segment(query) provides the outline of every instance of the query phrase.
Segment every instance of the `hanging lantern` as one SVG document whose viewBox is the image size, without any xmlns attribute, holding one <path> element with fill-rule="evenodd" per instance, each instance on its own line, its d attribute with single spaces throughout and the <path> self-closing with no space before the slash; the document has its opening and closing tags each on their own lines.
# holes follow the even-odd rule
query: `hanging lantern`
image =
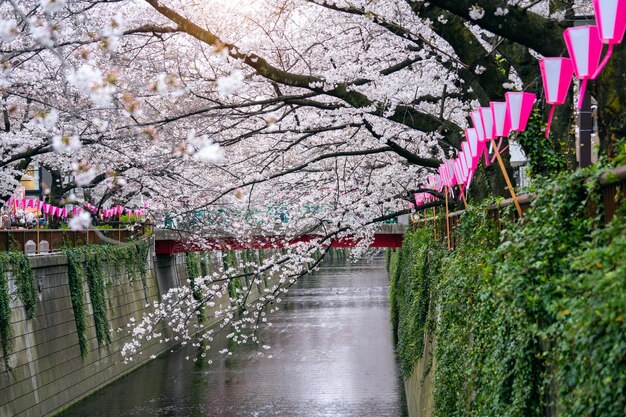
<svg viewBox="0 0 626 417">
<path fill-rule="evenodd" d="M 457 185 L 462 185 L 464 181 L 462 169 L 460 163 L 460 159 L 458 158 L 454 160 L 453 161 L 453 168 L 455 173 L 456 181 Z"/>
<path fill-rule="evenodd" d="M 469 169 L 465 155 L 465 152 L 460 152 L 459 155 L 461 171 L 462 172 L 463 184 L 465 184 L 469 175 Z"/>
<path fill-rule="evenodd" d="M 462 146 L 465 162 L 468 169 L 468 173 L 470 173 L 474 170 L 474 166 L 472 154 L 471 149 L 469 142 L 466 141 L 462 143 Z"/>
<path fill-rule="evenodd" d="M 449 177 L 447 174 L 445 163 L 442 163 L 438 168 L 438 172 L 440 177 L 442 181 L 443 186 L 448 186 L 449 184 Z"/>
<path fill-rule="evenodd" d="M 508 107 L 506 102 L 491 102 L 490 107 L 492 112 L 493 122 L 493 138 L 502 137 L 508 137 L 511 129 L 510 118 L 508 112 Z"/>
<path fill-rule="evenodd" d="M 490 141 L 495 138 L 493 118 L 493 114 L 490 107 L 481 107 L 479 110 L 485 134 L 485 141 Z M 484 146 L 485 163 L 487 167 L 490 165 L 489 156 L 489 151 L 487 146 Z"/>
<path fill-rule="evenodd" d="M 488 141 L 495 139 L 494 127 L 493 114 L 490 107 L 482 107 L 477 111 L 479 111 L 484 132 L 485 132 L 485 140 Z"/>
<path fill-rule="evenodd" d="M 585 26 L 571 27 L 565 30 L 564 37 L 568 51 L 573 63 L 575 74 L 578 79 L 582 80 L 577 107 L 581 110 L 588 80 L 595 78 L 600 58 L 602 47 L 602 42 L 599 37 L 597 26 L 587 25 Z"/>
<path fill-rule="evenodd" d="M 486 137 L 485 129 L 482 120 L 480 112 L 480 110 L 476 110 L 471 112 L 470 116 L 472 120 L 474 128 L 476 131 L 477 136 L 479 141 L 484 142 Z"/>
<path fill-rule="evenodd" d="M 446 160 L 445 165 L 446 163 L 446 168 L 448 172 L 450 180 L 449 183 L 449 187 L 452 187 L 458 183 L 458 178 L 454 169 L 454 162 L 451 160 Z"/>
<path fill-rule="evenodd" d="M 564 103 L 571 84 L 573 73 L 573 64 L 570 58 L 556 57 L 550 58 L 542 58 L 540 61 L 540 68 L 542 76 L 544 92 L 547 103 L 552 105 L 546 129 L 546 138 L 549 137 L 550 128 L 556 106 Z"/>
<path fill-rule="evenodd" d="M 478 129 L 466 129 L 465 132 L 466 138 L 469 145 L 470 153 L 472 158 L 471 161 L 471 170 L 475 171 L 478 165 L 478 162 L 484 146 L 484 142 L 479 142 Z"/>
<path fill-rule="evenodd" d="M 613 52 L 613 46 L 622 42 L 626 28 L 626 0 L 593 0 L 593 2 L 598 30 L 598 34 L 603 44 L 607 44 L 608 48 L 607 53 L 595 72 L 592 78 L 595 79 L 599 74 L 608 62 Z"/>
<path fill-rule="evenodd" d="M 520 92 L 506 92 L 505 97 L 508 109 L 511 127 L 511 131 L 516 131 L 521 132 L 525 130 L 535 102 L 536 100 L 536 95 L 532 93 Z"/>
</svg>

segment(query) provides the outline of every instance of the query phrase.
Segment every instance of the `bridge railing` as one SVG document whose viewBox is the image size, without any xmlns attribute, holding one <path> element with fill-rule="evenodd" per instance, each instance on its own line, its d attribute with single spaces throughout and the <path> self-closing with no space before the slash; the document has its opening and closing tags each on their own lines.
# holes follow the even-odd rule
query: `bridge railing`
<svg viewBox="0 0 626 417">
<path fill-rule="evenodd" d="M 90 229 L 81 231 L 64 229 L 14 229 L 0 230 L 0 251 L 21 251 L 30 255 L 41 254 L 47 254 L 61 251 L 64 247 L 76 247 L 91 244 L 117 244 L 138 239 L 148 234 L 153 233 L 151 227 L 143 227 L 135 229 L 131 228 L 101 229 Z"/>
</svg>

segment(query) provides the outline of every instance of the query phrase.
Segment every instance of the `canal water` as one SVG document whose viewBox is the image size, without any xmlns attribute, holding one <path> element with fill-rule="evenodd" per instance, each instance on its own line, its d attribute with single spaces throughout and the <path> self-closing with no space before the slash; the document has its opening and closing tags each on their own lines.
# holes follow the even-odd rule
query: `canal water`
<svg viewBox="0 0 626 417">
<path fill-rule="evenodd" d="M 367 261 L 352 263 L 348 260 L 327 260 L 318 272 L 300 280 L 290 291 L 278 313 L 273 314 L 272 327 L 265 327 L 260 335 L 263 343 L 271 346 L 270 357 L 260 357 L 251 347 L 231 346 L 232 356 L 225 357 L 217 352 L 229 342 L 218 339 L 202 362 L 189 360 L 199 353 L 192 347 L 188 346 L 163 355 L 68 410 L 63 416 L 157 416 L 252 417 L 278 416 L 283 417 L 403 417 L 407 415 L 402 380 L 395 360 L 389 316 L 388 282 L 383 256 Z M 211 366 L 205 362 L 209 359 L 213 360 Z"/>
</svg>

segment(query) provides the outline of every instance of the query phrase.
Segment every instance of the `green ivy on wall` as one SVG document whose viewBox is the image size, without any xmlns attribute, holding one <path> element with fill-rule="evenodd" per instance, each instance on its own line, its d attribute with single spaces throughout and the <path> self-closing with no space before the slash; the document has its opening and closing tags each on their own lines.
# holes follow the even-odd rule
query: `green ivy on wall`
<svg viewBox="0 0 626 417">
<path fill-rule="evenodd" d="M 103 265 L 103 258 L 99 256 L 102 252 L 95 247 L 91 247 L 87 246 L 83 252 L 84 256 L 85 268 L 84 270 L 89 288 L 89 292 L 92 308 L 97 342 L 99 346 L 110 343 L 111 339 L 108 322 L 105 289 L 106 286 L 104 278 Z"/>
<path fill-rule="evenodd" d="M 604 225 L 596 182 L 584 179 L 600 175 L 599 171 L 587 170 L 543 182 L 537 186 L 536 199 L 522 222 L 505 222 L 502 233 L 484 208 L 470 208 L 462 217 L 457 230 L 457 247 L 442 258 L 441 268 L 420 269 L 432 260 L 430 231 L 418 231 L 406 236 L 404 249 L 392 254 L 390 261 L 392 319 L 398 332 L 398 352 L 404 375 L 422 355 L 425 333 L 435 335 L 434 398 L 433 415 L 443 417 L 468 416 L 540 417 L 545 415 L 603 417 L 623 417 L 626 412 L 626 233 L 626 207 L 624 203 L 609 225 Z M 437 319 L 429 321 L 433 311 L 437 311 Z M 430 295 L 430 306 L 426 307 L 427 291 Z"/>
<path fill-rule="evenodd" d="M 0 342 L 2 345 L 3 358 L 8 369 L 8 359 L 12 349 L 12 339 L 11 316 L 10 298 L 8 280 L 5 271 L 4 257 L 0 256 Z"/>
<path fill-rule="evenodd" d="M 196 253 L 190 252 L 186 254 L 186 272 L 191 285 L 193 299 L 201 302 L 197 312 L 197 317 L 200 324 L 204 323 L 205 319 L 205 310 L 202 293 L 198 285 L 197 280 L 201 275 L 201 267 L 200 256 Z"/>
<path fill-rule="evenodd" d="M 432 231 L 426 228 L 405 235 L 402 246 L 391 259 L 390 266 L 390 299 L 392 324 L 394 333 L 397 337 L 397 354 L 404 375 L 409 377 L 416 361 L 422 357 L 424 351 L 425 331 L 432 328 L 434 313 L 431 309 L 431 287 L 439 273 L 441 259 L 443 255 L 441 247 L 436 243 L 432 241 Z"/>
<path fill-rule="evenodd" d="M 88 341 L 85 333 L 87 328 L 87 314 L 85 305 L 83 285 L 83 254 L 76 250 L 65 250 L 68 262 L 68 276 L 70 295 L 76 326 L 81 356 L 86 356 L 88 352 Z"/>
<path fill-rule="evenodd" d="M 120 245 L 90 245 L 74 248 L 65 248 L 64 252 L 68 260 L 68 273 L 70 293 L 81 354 L 83 357 L 88 353 L 87 324 L 87 312 L 85 302 L 83 281 L 87 280 L 92 308 L 96 338 L 99 346 L 110 343 L 111 339 L 106 294 L 106 278 L 105 265 L 114 265 L 116 273 L 120 273 L 116 267 L 121 263 L 125 266 L 128 278 L 131 283 L 139 277 L 144 287 L 144 293 L 147 298 L 147 268 L 149 245 L 146 241 Z"/>
<path fill-rule="evenodd" d="M 0 253 L 0 341 L 2 345 L 3 356 L 8 368 L 8 357 L 12 350 L 12 339 L 10 298 L 8 278 L 6 273 L 9 268 L 16 283 L 17 291 L 17 295 L 22 302 L 25 310 L 27 319 L 32 319 L 36 316 L 38 303 L 37 289 L 34 274 L 29 260 L 25 253 L 14 251 Z"/>
</svg>

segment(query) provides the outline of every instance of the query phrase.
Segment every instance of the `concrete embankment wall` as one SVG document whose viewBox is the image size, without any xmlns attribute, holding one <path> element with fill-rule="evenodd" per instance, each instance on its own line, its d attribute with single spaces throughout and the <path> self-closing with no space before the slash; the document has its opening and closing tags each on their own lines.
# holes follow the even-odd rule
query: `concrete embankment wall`
<svg viewBox="0 0 626 417">
<path fill-rule="evenodd" d="M 131 281 L 123 266 L 107 265 L 105 271 L 107 314 L 110 327 L 111 342 L 101 347 L 97 344 L 93 313 L 86 279 L 84 285 L 88 329 L 85 333 L 88 339 L 89 351 L 85 356 L 81 356 L 68 280 L 68 262 L 64 254 L 31 259 L 37 285 L 39 301 L 36 318 L 27 320 L 24 308 L 19 298 L 13 296 L 11 301 L 12 315 L 13 348 L 9 358 L 10 372 L 0 359 L 0 417 L 17 416 L 48 416 L 56 413 L 149 361 L 151 355 L 158 355 L 173 345 L 160 344 L 156 338 L 146 343 L 142 354 L 130 364 L 124 364 L 120 353 L 122 346 L 129 338 L 126 326 L 131 318 L 138 320 L 152 309 L 148 307 L 170 288 L 187 283 L 185 253 L 169 257 L 149 257 L 147 278 L 144 285 L 139 278 Z M 15 283 L 9 272 L 8 276 L 10 293 L 15 294 Z M 220 261 L 217 256 L 213 256 L 211 263 Z"/>
<path fill-rule="evenodd" d="M 434 373 L 435 360 L 433 356 L 433 344 L 429 343 L 428 339 L 428 335 L 426 335 L 424 354 L 417 362 L 411 374 L 408 378 L 404 378 L 404 385 L 409 417 L 431 417 L 433 409 L 433 382 L 432 378 Z"/>
</svg>

